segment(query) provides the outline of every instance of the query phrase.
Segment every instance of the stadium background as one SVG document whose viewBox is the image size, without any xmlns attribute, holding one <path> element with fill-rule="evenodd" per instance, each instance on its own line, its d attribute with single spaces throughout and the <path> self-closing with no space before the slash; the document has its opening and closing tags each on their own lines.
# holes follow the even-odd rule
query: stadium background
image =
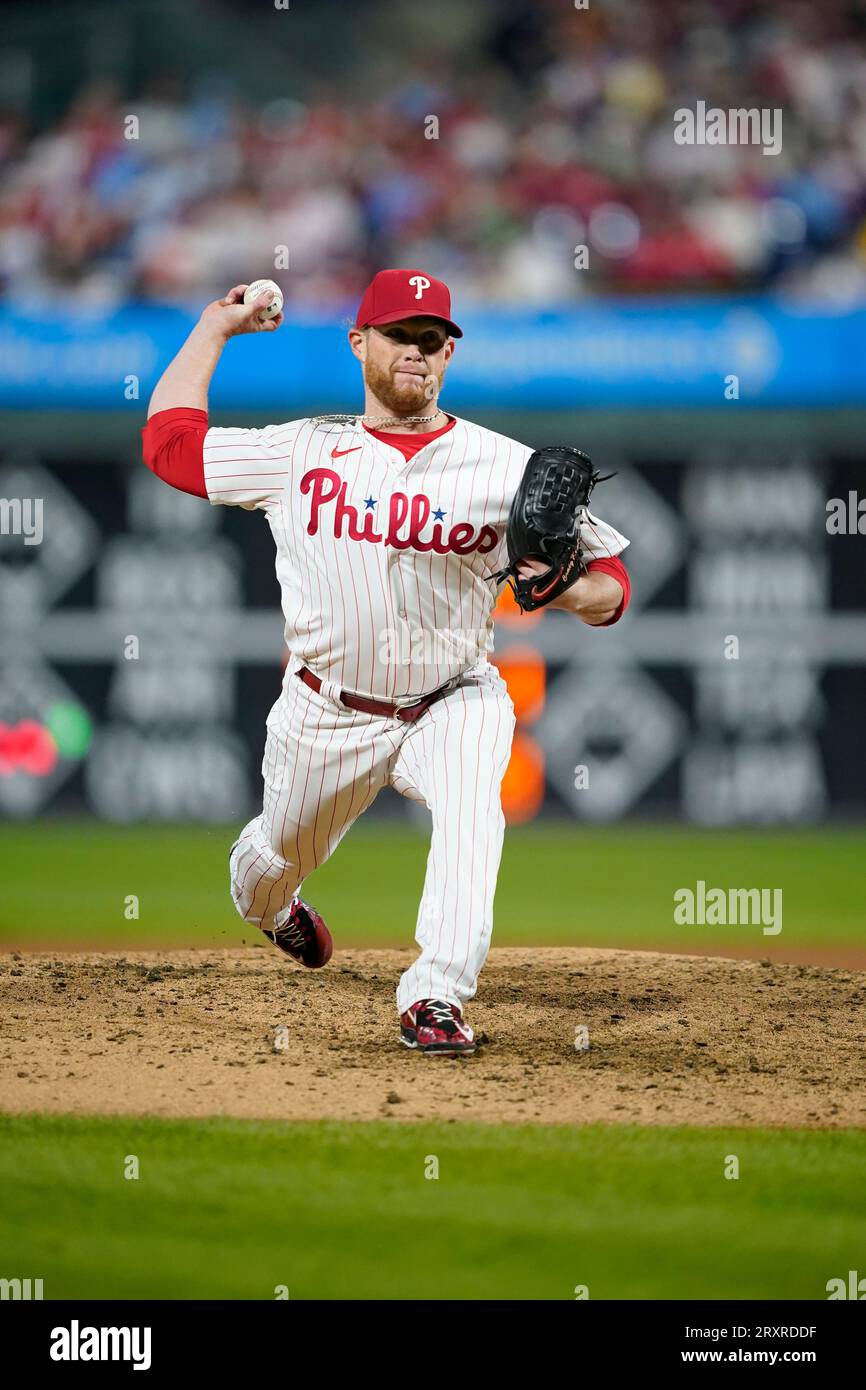
<svg viewBox="0 0 866 1390">
<path fill-rule="evenodd" d="M 641 0 L 439 0 L 434 4 L 76 3 L 4 6 L 0 131 L 0 500 L 43 499 L 44 539 L 29 546 L 7 521 L 0 536 L 0 985 L 2 1000 L 0 1277 L 45 1277 L 45 1297 L 267 1298 L 285 1282 L 294 1298 L 571 1298 L 577 1284 L 597 1298 L 823 1298 L 827 1279 L 863 1265 L 862 1004 L 863 714 L 866 624 L 862 535 L 827 531 L 827 501 L 858 494 L 866 434 L 866 13 L 861 3 Z M 265 715 L 278 690 L 283 652 L 270 540 L 260 516 L 207 507 L 161 486 L 142 465 L 138 438 L 151 387 L 204 303 L 235 283 L 274 273 L 286 292 L 287 321 L 278 336 L 230 343 L 210 393 L 213 422 L 254 425 L 359 403 L 343 330 L 372 271 L 397 264 L 424 266 L 448 280 L 465 334 L 450 370 L 445 406 L 532 444 L 573 440 L 616 477 L 598 492 L 598 510 L 631 537 L 632 609 L 615 629 L 591 632 L 561 613 L 527 620 L 502 607 L 495 646 L 520 711 L 492 956 L 471 1016 L 491 1036 L 469 1064 L 438 1070 L 395 1046 L 390 991 L 400 957 L 360 948 L 314 976 L 295 971 L 246 934 L 228 899 L 226 849 L 257 801 Z M 409 804 L 385 794 L 308 886 L 342 948 L 410 947 L 428 832 Z M 783 149 L 674 144 L 672 112 L 696 104 L 782 108 Z M 673 893 L 696 884 L 783 890 L 784 928 L 675 926 Z M 291 1053 L 274 1052 L 272 1024 L 286 1019 Z M 121 1180 L 123 1155 L 141 1156 L 141 1182 Z M 726 965 L 692 959 L 697 952 L 760 958 Z M 734 1153 L 746 1181 L 724 1181 L 721 1161 Z M 575 1023 L 591 1026 L 590 1052 L 575 1052 Z M 427 1155 L 441 1159 L 442 1182 L 422 1181 Z"/>
<path fill-rule="evenodd" d="M 632 609 L 613 631 L 588 631 L 562 614 L 523 618 L 501 602 L 495 649 L 521 718 L 504 794 L 510 826 L 498 907 L 498 939 L 646 942 L 751 951 L 856 945 L 856 915 L 846 896 L 864 810 L 862 723 L 866 626 L 861 536 L 828 534 L 826 504 L 858 488 L 866 391 L 866 112 L 862 9 L 847 5 L 607 4 L 582 11 L 559 4 L 319 5 L 257 16 L 234 4 L 7 7 L 1 140 L 0 496 L 44 499 L 43 543 L 0 535 L 0 804 L 8 857 L 1 930 L 11 939 L 193 940 L 241 931 L 226 903 L 224 849 L 259 801 L 264 717 L 278 689 L 283 649 L 270 544 L 258 517 L 209 508 L 162 488 L 140 464 L 139 433 L 151 387 L 204 303 L 235 282 L 273 273 L 286 291 L 287 321 L 278 338 L 231 343 L 210 393 L 213 422 L 253 424 L 357 404 L 359 387 L 343 334 L 364 283 L 381 264 L 420 264 L 449 280 L 466 332 L 448 377 L 446 406 L 529 443 L 574 440 L 617 477 L 599 492 L 598 509 L 631 538 Z M 424 816 L 386 792 L 320 876 L 339 940 L 402 940 L 410 935 L 423 858 Z M 708 942 L 669 923 L 672 889 L 718 873 L 728 882 L 789 886 L 789 923 L 778 942 L 721 930 Z M 676 146 L 670 110 L 698 94 L 723 107 L 771 101 L 784 109 L 783 151 L 768 157 L 757 146 Z M 33 886 L 46 853 L 61 866 L 69 897 L 62 914 Z M 805 848 L 835 867 L 819 896 L 800 883 Z M 141 898 L 141 918 L 123 919 L 127 894 Z M 381 886 L 361 904 L 358 877 Z"/>
</svg>

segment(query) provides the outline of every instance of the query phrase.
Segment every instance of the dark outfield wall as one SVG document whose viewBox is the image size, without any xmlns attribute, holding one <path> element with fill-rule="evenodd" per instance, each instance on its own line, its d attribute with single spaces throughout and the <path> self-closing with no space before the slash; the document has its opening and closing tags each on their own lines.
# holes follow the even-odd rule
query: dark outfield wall
<svg viewBox="0 0 866 1390">
<path fill-rule="evenodd" d="M 530 644 L 546 663 L 546 696 L 521 729 L 546 762 L 546 811 L 595 820 L 659 814 L 707 824 L 799 822 L 862 815 L 865 806 L 862 713 L 866 699 L 866 581 L 856 508 L 862 489 L 864 416 L 856 412 L 765 413 L 732 409 L 703 414 L 473 414 L 481 422 L 530 442 L 577 441 L 618 476 L 597 491 L 597 510 L 632 539 L 625 557 L 635 582 L 632 609 L 617 629 L 591 632 L 563 615 L 497 625 L 497 652 Z M 0 814 L 22 816 L 74 809 L 107 818 L 236 820 L 257 803 L 265 717 L 281 678 L 282 632 L 269 531 L 261 515 L 210 507 L 159 485 L 138 461 L 138 418 L 76 415 L 5 414 L 0 500 L 42 500 L 42 543 L 27 545 L 20 534 L 0 534 Z M 52 743 L 29 754 L 22 726 L 52 729 Z M 373 814 L 396 814 L 400 805 L 387 797 Z M 264 418 L 232 412 L 232 423 L 260 424 Z M 828 530 L 828 504 L 837 516 L 837 530 Z"/>
</svg>

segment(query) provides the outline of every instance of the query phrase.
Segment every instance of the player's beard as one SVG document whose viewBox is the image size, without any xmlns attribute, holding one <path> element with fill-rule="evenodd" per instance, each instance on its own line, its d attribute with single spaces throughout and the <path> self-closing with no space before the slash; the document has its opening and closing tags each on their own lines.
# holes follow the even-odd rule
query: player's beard
<svg viewBox="0 0 866 1390">
<path fill-rule="evenodd" d="M 434 416 L 438 410 L 437 397 L 444 378 L 444 367 L 438 375 L 431 373 L 425 376 L 410 377 L 403 375 L 398 380 L 393 371 L 386 370 L 368 360 L 365 364 L 365 384 L 381 404 L 395 416 L 420 415 Z M 428 395 L 429 388 L 435 382 L 436 390 Z"/>
</svg>

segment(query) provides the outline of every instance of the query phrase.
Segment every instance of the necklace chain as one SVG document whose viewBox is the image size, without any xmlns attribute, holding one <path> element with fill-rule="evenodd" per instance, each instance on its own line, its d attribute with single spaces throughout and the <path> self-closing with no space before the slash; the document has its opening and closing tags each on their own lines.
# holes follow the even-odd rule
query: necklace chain
<svg viewBox="0 0 866 1390">
<path fill-rule="evenodd" d="M 358 418 L 364 421 L 376 422 L 380 425 L 388 425 L 408 423 L 432 422 L 443 412 L 438 410 L 431 416 L 386 417 L 380 417 L 373 415 L 363 415 Z"/>
<path fill-rule="evenodd" d="M 319 415 L 313 418 L 317 421 L 339 422 L 346 421 L 353 421 L 374 422 L 380 427 L 390 425 L 413 423 L 430 423 L 436 419 L 439 414 L 445 413 L 438 409 L 433 416 L 381 417 L 376 415 L 332 414 Z"/>
</svg>

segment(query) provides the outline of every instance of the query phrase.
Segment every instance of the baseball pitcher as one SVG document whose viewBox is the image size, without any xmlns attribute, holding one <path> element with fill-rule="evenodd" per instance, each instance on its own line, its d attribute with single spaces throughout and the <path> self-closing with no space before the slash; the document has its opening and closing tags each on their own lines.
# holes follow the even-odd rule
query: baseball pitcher
<svg viewBox="0 0 866 1390">
<path fill-rule="evenodd" d="M 619 555 L 629 542 L 587 508 L 597 474 L 581 451 L 559 445 L 539 451 L 444 411 L 438 400 L 461 330 L 453 320 L 447 285 L 417 268 L 379 271 L 365 292 L 347 342 L 360 367 L 364 390 L 363 414 L 297 419 L 259 429 L 208 427 L 208 387 L 221 353 L 232 336 L 279 330 L 284 315 L 266 318 L 267 292 L 244 304 L 244 284 L 210 305 L 154 389 L 143 434 L 144 461 L 162 480 L 213 503 L 263 511 L 273 537 L 289 658 L 279 696 L 266 721 L 263 810 L 243 829 L 230 852 L 230 890 L 238 912 L 288 955 L 309 968 L 324 967 L 332 953 L 332 938 L 321 916 L 299 896 L 304 880 L 332 854 L 347 831 L 386 785 L 430 808 L 432 836 L 416 929 L 419 956 L 400 979 L 396 993 L 402 1043 L 430 1054 L 472 1053 L 476 1042 L 462 1009 L 473 998 L 491 940 L 493 902 L 505 828 L 499 790 L 509 757 L 515 716 L 504 682 L 489 659 L 497 594 L 507 580 L 524 610 L 553 605 L 596 627 L 616 623 L 628 603 L 631 585 Z"/>
</svg>

